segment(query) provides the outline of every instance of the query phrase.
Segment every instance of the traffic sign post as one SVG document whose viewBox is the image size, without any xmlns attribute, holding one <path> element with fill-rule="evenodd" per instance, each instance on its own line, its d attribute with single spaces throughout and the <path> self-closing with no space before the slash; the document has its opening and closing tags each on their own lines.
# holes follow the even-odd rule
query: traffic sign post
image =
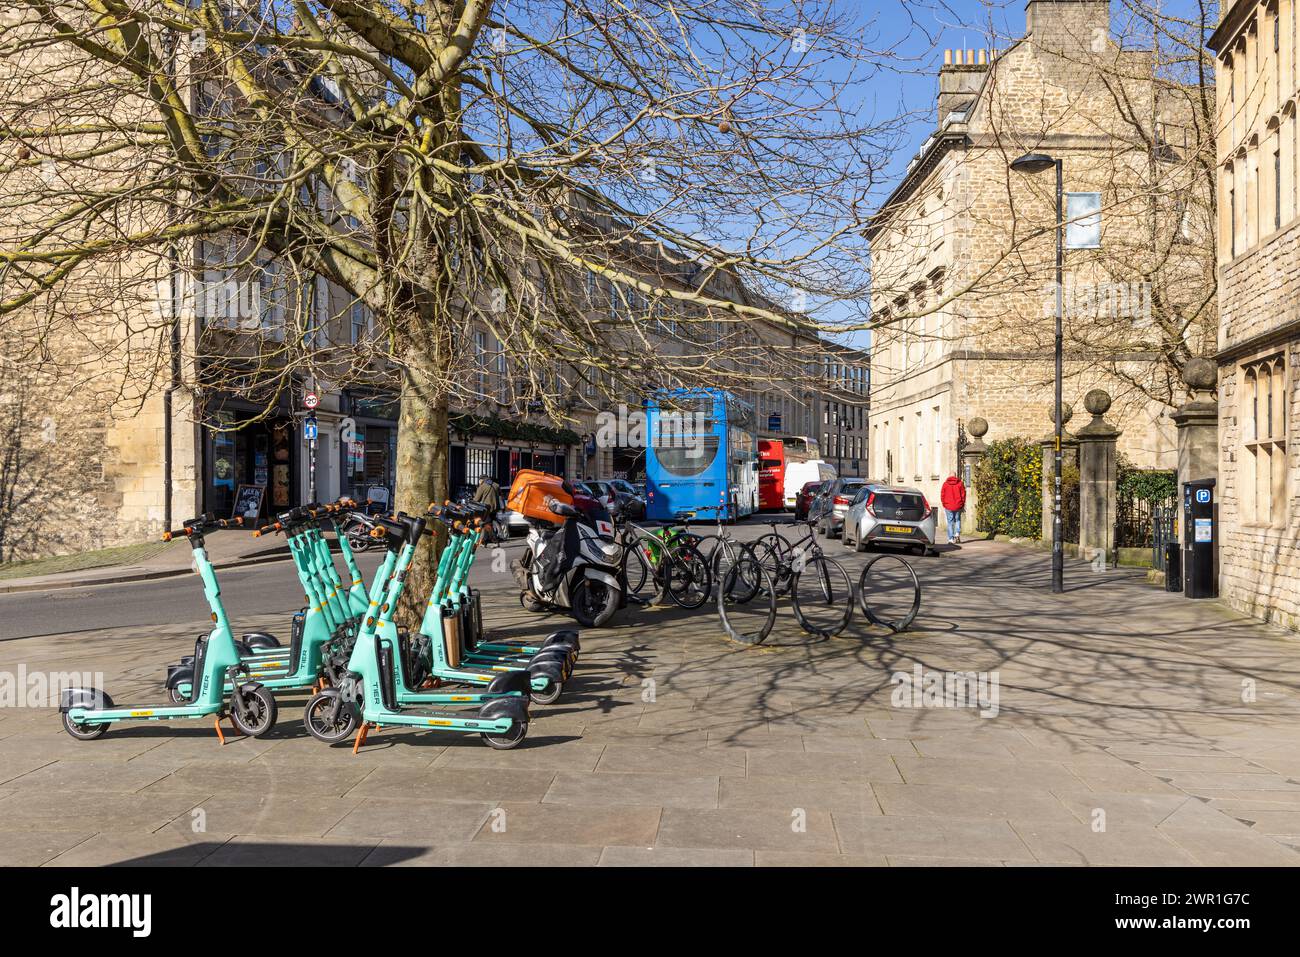
<svg viewBox="0 0 1300 957">
<path fill-rule="evenodd" d="M 308 444 L 309 490 L 308 495 L 309 501 L 316 502 L 316 458 L 317 442 L 319 433 L 318 422 L 315 416 L 309 414 L 304 423 L 304 436 Z M 314 394 L 309 394 L 309 398 L 315 399 Z"/>
</svg>

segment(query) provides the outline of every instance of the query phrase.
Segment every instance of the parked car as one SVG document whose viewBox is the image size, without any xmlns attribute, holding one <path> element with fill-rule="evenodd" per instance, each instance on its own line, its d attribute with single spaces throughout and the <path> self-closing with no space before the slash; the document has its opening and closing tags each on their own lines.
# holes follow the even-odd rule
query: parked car
<svg viewBox="0 0 1300 957">
<path fill-rule="evenodd" d="M 859 488 L 844 517 L 843 524 L 843 544 L 860 552 L 873 543 L 890 543 L 904 546 L 919 555 L 934 549 L 936 530 L 936 516 L 922 492 L 916 488 L 884 485 L 880 483 L 869 482 Z"/>
<path fill-rule="evenodd" d="M 805 518 L 812 521 L 816 522 L 821 514 L 822 504 L 822 499 L 831 487 L 835 480 L 831 478 L 822 481 L 818 483 L 810 498 Z"/>
<path fill-rule="evenodd" d="M 843 477 L 832 480 L 819 495 L 814 504 L 816 511 L 809 516 L 817 520 L 818 531 L 824 536 L 830 538 L 838 536 L 842 530 L 845 515 L 859 488 L 868 483 L 866 479 L 854 477 Z"/>
<path fill-rule="evenodd" d="M 812 501 L 824 483 L 820 480 L 806 482 L 799 490 L 796 496 L 794 504 L 794 521 L 802 521 L 807 519 Z"/>
<path fill-rule="evenodd" d="M 646 499 L 643 491 L 639 490 L 634 484 L 622 479 L 614 479 L 609 482 L 619 495 L 618 505 L 624 510 L 625 516 L 634 521 L 643 521 L 646 513 Z"/>
<path fill-rule="evenodd" d="M 593 497 L 601 501 L 611 513 L 619 511 L 633 520 L 643 519 L 645 514 L 645 501 L 637 497 L 633 492 L 625 490 L 616 484 L 622 480 L 591 480 L 581 483 Z"/>
<path fill-rule="evenodd" d="M 512 537 L 517 533 L 526 534 L 530 527 L 528 520 L 523 514 L 513 510 L 506 510 L 504 514 L 506 518 L 508 534 Z"/>
</svg>

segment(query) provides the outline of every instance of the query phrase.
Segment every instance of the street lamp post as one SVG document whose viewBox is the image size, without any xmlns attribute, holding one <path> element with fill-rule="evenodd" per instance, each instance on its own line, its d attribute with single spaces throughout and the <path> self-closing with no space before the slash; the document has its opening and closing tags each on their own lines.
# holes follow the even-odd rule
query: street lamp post
<svg viewBox="0 0 1300 957">
<path fill-rule="evenodd" d="M 1042 172 L 1051 167 L 1055 168 L 1055 209 L 1056 217 L 1055 240 L 1055 330 L 1054 353 L 1055 366 L 1054 385 L 1054 469 L 1052 543 L 1052 566 L 1051 589 L 1054 594 L 1063 592 L 1063 553 L 1061 504 L 1063 419 L 1062 410 L 1063 346 L 1063 263 L 1064 247 L 1063 224 L 1063 166 L 1061 160 L 1041 153 L 1028 153 L 1014 160 L 1010 165 L 1012 170 L 1020 173 L 1031 174 Z"/>
</svg>

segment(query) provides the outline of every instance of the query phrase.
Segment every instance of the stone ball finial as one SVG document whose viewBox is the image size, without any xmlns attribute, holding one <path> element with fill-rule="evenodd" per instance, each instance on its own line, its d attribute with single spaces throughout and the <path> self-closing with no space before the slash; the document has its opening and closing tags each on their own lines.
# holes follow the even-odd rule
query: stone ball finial
<svg viewBox="0 0 1300 957">
<path fill-rule="evenodd" d="M 1181 374 L 1184 383 L 1194 391 L 1199 392 L 1213 391 L 1217 386 L 1217 363 L 1207 358 L 1197 357 L 1189 360 L 1184 364 Z"/>
<path fill-rule="evenodd" d="M 1103 416 L 1110 408 L 1112 403 L 1111 396 L 1103 389 L 1098 388 L 1090 390 L 1085 396 L 1084 405 L 1088 412 L 1097 417 Z"/>
<path fill-rule="evenodd" d="M 988 423 L 983 417 L 973 417 L 967 424 L 967 432 L 976 439 L 980 439 L 988 432 Z"/>
<path fill-rule="evenodd" d="M 1063 427 L 1069 422 L 1073 414 L 1073 410 L 1071 404 L 1063 402 L 1061 406 L 1061 419 Z M 1055 412 L 1054 408 L 1048 408 L 1048 421 L 1055 424 Z"/>
</svg>

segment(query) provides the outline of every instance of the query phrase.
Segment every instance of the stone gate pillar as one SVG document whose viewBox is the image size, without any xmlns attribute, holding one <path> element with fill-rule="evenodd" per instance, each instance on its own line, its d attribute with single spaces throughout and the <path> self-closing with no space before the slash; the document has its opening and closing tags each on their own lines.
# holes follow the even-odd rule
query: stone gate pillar
<svg viewBox="0 0 1300 957">
<path fill-rule="evenodd" d="M 1193 398 L 1170 415 L 1178 429 L 1177 438 L 1178 448 L 1177 479 L 1180 497 L 1182 482 L 1203 478 L 1217 478 L 1218 464 L 1218 405 L 1216 397 L 1218 371 L 1215 362 L 1204 358 L 1195 358 L 1186 363 L 1182 371 L 1183 382 L 1193 391 Z"/>
<path fill-rule="evenodd" d="M 959 474 L 967 489 L 966 507 L 963 518 L 971 532 L 978 529 L 977 495 L 975 485 L 975 475 L 980 462 L 986 451 L 986 446 L 982 440 L 988 429 L 988 422 L 983 417 L 974 417 L 967 423 L 966 430 L 969 440 L 960 453 Z"/>
<path fill-rule="evenodd" d="M 1042 449 L 1042 493 L 1041 539 L 1045 542 L 1052 542 L 1053 529 L 1054 473 L 1054 457 L 1055 437 L 1054 432 L 1040 441 Z M 1067 403 L 1062 403 L 1062 472 L 1078 462 L 1079 441 L 1065 428 L 1072 416 L 1072 406 Z M 1050 416 L 1054 428 L 1055 419 L 1054 414 Z"/>
<path fill-rule="evenodd" d="M 1114 531 L 1117 515 L 1117 440 L 1121 432 L 1102 419 L 1111 406 L 1111 397 L 1103 389 L 1093 389 L 1085 395 L 1084 406 L 1093 417 L 1089 424 L 1078 430 L 1080 483 L 1080 557 L 1091 560 L 1103 557 L 1107 565 L 1113 564 L 1115 556 Z"/>
</svg>

